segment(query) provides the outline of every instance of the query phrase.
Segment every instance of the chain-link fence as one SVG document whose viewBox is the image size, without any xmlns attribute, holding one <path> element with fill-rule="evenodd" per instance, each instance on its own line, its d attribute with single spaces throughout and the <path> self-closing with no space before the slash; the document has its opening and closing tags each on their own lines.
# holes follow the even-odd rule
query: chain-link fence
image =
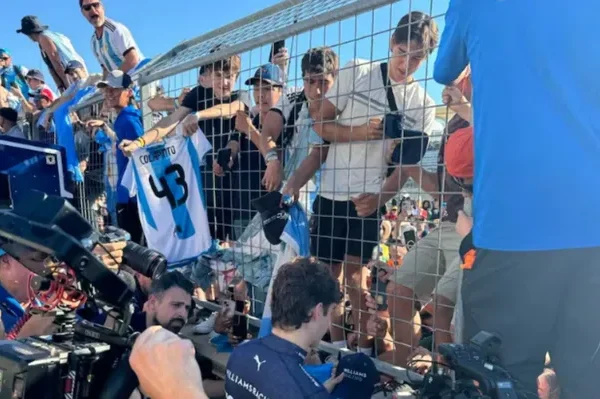
<svg viewBox="0 0 600 399">
<path fill-rule="evenodd" d="M 232 269 L 247 286 L 255 328 L 264 314 L 271 277 L 286 252 L 296 256 L 288 241 L 274 246 L 264 234 L 252 202 L 274 190 L 297 196 L 308 217 L 310 254 L 329 264 L 344 288 L 344 304 L 332 319 L 333 326 L 321 348 L 332 351 L 344 346 L 379 356 L 378 369 L 402 379 L 409 354 L 420 345 L 433 350 L 437 342 L 452 341 L 451 326 L 460 327 L 453 309 L 458 300 L 459 266 L 458 243 L 448 203 L 463 195 L 447 184 L 439 156 L 453 113 L 441 104 L 441 88 L 432 81 L 432 65 L 447 3 L 430 0 L 391 1 L 387 0 L 288 0 L 217 30 L 182 43 L 152 61 L 134 77 L 141 87 L 144 127 L 147 132 L 157 125 L 174 126 L 169 118 L 184 109 L 197 115 L 200 129 L 211 145 L 198 174 L 211 235 L 220 243 L 218 259 L 206 260 L 201 269 L 211 268 L 222 288 L 231 282 Z M 80 124 L 74 131 L 84 180 L 79 188 L 82 212 L 95 223 L 115 223 L 116 143 L 102 144 L 79 137 Z M 95 97 L 76 107 L 81 122 L 103 118 L 110 124 L 111 114 L 102 115 L 102 97 Z M 402 130 L 425 133 L 403 141 L 387 133 L 390 115 L 400 115 Z M 404 149 L 409 146 L 423 157 L 418 164 L 402 164 Z M 369 313 L 364 293 L 368 291 L 378 306 Z M 271 149 L 280 163 L 280 168 L 270 168 Z M 290 59 L 273 53 L 284 46 Z M 390 89 L 397 106 L 389 104 Z M 381 63 L 388 65 L 386 79 Z M 175 191 L 169 194 L 177 202 Z"/>
</svg>

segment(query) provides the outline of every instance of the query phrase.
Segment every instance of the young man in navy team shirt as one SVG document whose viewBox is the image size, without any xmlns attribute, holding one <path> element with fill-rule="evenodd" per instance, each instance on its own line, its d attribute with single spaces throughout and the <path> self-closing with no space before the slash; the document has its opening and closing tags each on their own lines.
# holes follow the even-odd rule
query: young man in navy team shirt
<svg viewBox="0 0 600 399">
<path fill-rule="evenodd" d="M 583 310 L 600 301 L 600 238 L 597 213 L 576 217 L 564 211 L 560 201 L 542 200 L 556 195 L 557 188 L 576 200 L 581 209 L 596 209 L 600 191 L 596 175 L 600 167 L 600 120 L 595 116 L 600 108 L 599 52 L 588 51 L 596 45 L 596 27 L 600 3 L 593 0 L 578 1 L 575 5 L 568 2 L 536 0 L 524 2 L 511 1 L 451 0 L 434 71 L 435 81 L 452 86 L 469 62 L 472 70 L 475 161 L 473 236 L 476 258 L 470 269 L 464 271 L 462 291 L 464 311 L 464 339 L 468 340 L 481 330 L 497 333 L 503 341 L 500 355 L 503 365 L 524 390 L 536 394 L 536 377 L 542 373 L 546 351 L 550 353 L 562 390 L 561 398 L 598 398 L 596 375 L 600 375 L 600 313 Z M 524 203 L 538 203 L 538 213 L 552 216 L 537 218 L 533 232 L 530 220 L 521 210 Z"/>
<path fill-rule="evenodd" d="M 342 379 L 344 374 L 329 380 L 322 386 L 303 369 L 308 349 L 318 344 L 329 328 L 329 315 L 342 299 L 339 284 L 326 266 L 310 258 L 300 258 L 281 267 L 274 282 L 272 294 L 272 314 L 273 330 L 272 334 L 263 338 L 250 341 L 236 348 L 230 356 L 227 366 L 225 390 L 228 398 L 237 399 L 253 397 L 297 399 L 304 398 L 329 398 L 332 390 Z"/>
<path fill-rule="evenodd" d="M 107 107 L 116 111 L 118 115 L 114 123 L 114 131 L 102 120 L 87 122 L 89 127 L 103 129 L 111 139 L 116 140 L 117 146 L 124 140 L 135 140 L 143 135 L 143 125 L 140 111 L 131 104 L 133 96 L 133 82 L 129 74 L 116 70 L 109 73 L 106 80 L 97 84 L 98 88 L 103 89 Z M 141 243 L 143 232 L 139 217 L 137 203 L 135 198 L 130 198 L 129 193 L 121 184 L 122 179 L 129 161 L 122 151 L 117 151 L 117 169 L 118 173 L 117 192 L 117 217 L 119 226 L 130 234 L 133 242 Z"/>
</svg>

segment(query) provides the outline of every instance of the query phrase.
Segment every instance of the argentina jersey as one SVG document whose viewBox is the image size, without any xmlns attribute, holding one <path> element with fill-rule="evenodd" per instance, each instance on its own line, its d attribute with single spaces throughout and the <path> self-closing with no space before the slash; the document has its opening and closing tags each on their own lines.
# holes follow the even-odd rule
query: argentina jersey
<svg viewBox="0 0 600 399">
<path fill-rule="evenodd" d="M 208 220 L 205 208 L 202 179 L 200 174 L 204 156 L 212 147 L 200 129 L 191 137 L 184 137 L 181 124 L 176 129 L 176 135 L 162 142 L 138 150 L 133 153 L 122 180 L 122 185 L 128 189 L 131 197 L 137 196 L 139 214 L 144 233 L 149 247 L 162 253 L 170 263 L 177 262 L 196 257 L 209 249 L 212 242 L 208 226 Z"/>
<path fill-rule="evenodd" d="M 137 50 L 140 60 L 144 60 L 144 56 L 138 47 L 131 33 L 127 27 L 122 24 L 107 18 L 104 25 L 102 35 L 99 39 L 94 32 L 92 36 L 92 50 L 99 63 L 108 71 L 119 69 L 125 60 L 125 55 L 133 49 Z M 124 71 L 129 74 L 132 71 Z"/>
</svg>

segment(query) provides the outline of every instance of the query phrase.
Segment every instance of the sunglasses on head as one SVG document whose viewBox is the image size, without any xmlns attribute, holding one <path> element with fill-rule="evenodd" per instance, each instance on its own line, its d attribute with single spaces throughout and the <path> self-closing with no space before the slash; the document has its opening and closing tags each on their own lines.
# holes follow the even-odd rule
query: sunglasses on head
<svg viewBox="0 0 600 399">
<path fill-rule="evenodd" d="M 97 2 L 93 3 L 82 6 L 83 7 L 81 8 L 87 12 L 91 11 L 93 7 L 93 9 L 98 9 L 101 5 L 101 3 L 100 2 Z"/>
</svg>

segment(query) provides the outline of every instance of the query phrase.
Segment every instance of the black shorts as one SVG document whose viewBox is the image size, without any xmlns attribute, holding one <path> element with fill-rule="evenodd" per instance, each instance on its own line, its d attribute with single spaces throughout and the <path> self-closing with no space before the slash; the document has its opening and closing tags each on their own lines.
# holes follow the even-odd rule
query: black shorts
<svg viewBox="0 0 600 399">
<path fill-rule="evenodd" d="M 378 216 L 380 212 L 385 213 L 384 208 L 367 217 L 359 217 L 356 212 L 355 206 L 352 201 L 333 201 L 317 195 L 313 205 L 313 215 L 311 219 L 311 254 L 323 262 L 330 264 L 342 263 L 345 255 L 360 257 L 365 265 L 371 260 L 373 250 L 379 241 L 380 229 L 380 224 Z"/>
</svg>

